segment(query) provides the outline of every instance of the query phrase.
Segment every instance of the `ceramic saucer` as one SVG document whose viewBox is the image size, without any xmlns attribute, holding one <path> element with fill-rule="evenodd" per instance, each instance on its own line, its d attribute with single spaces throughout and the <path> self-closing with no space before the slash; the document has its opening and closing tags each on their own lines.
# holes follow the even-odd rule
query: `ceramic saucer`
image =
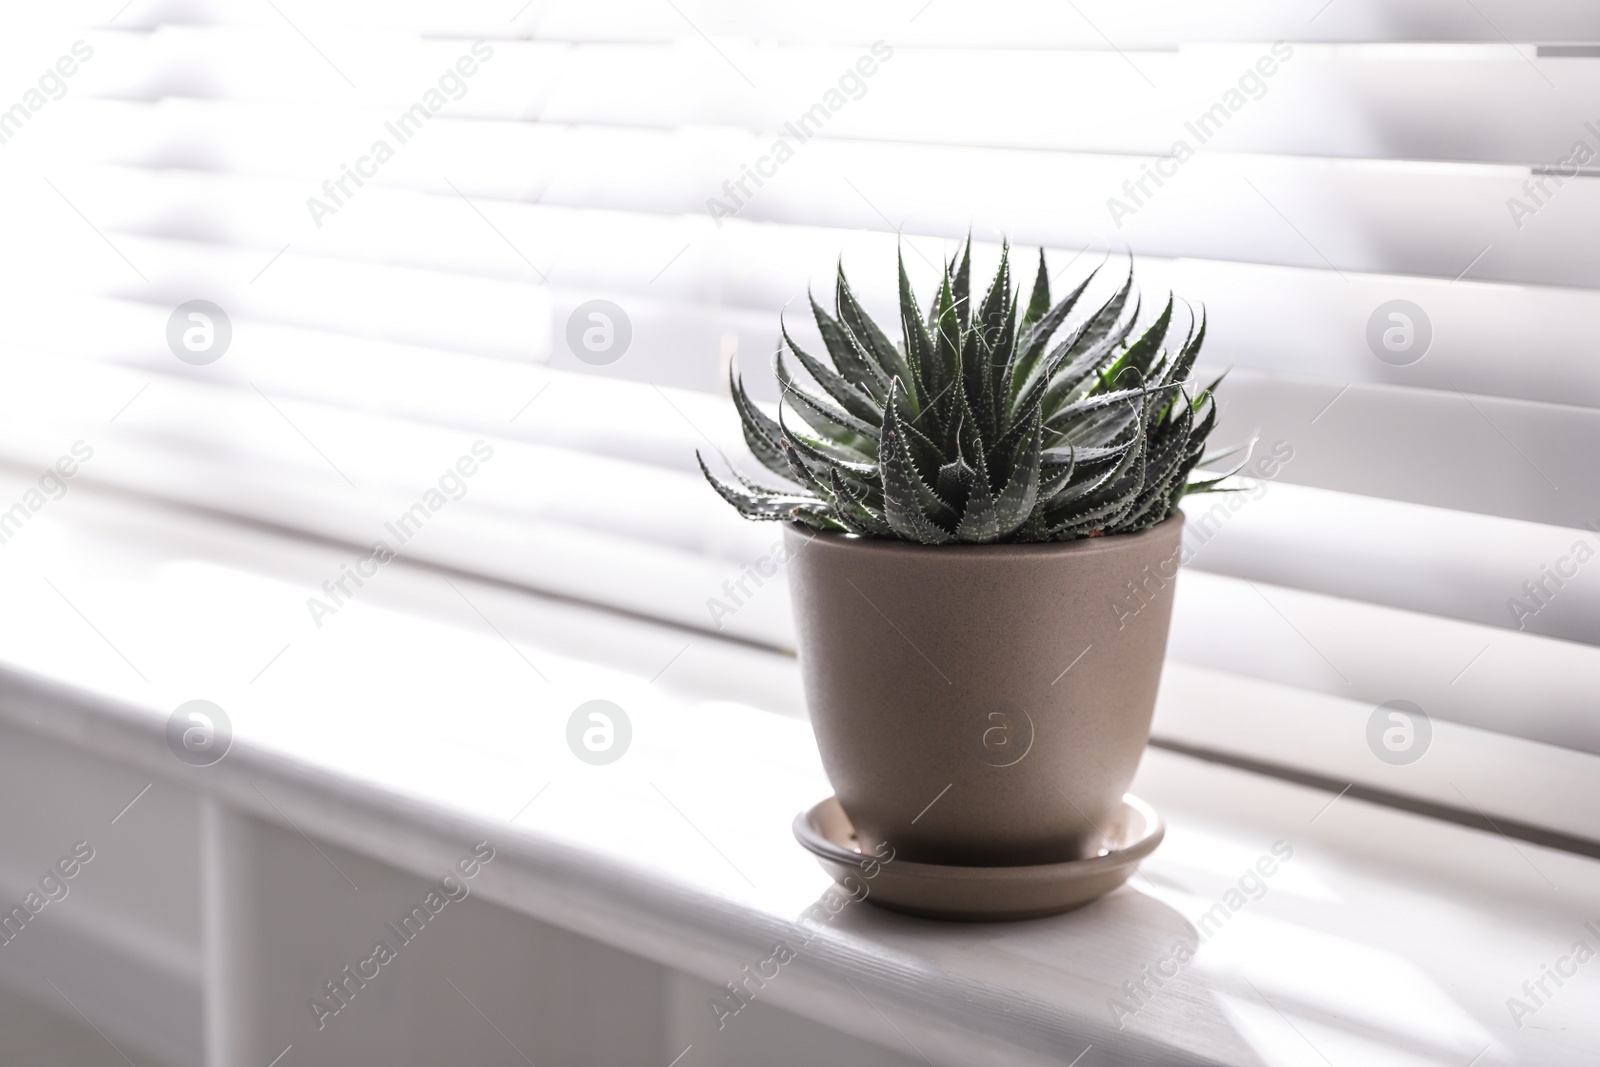
<svg viewBox="0 0 1600 1067">
<path fill-rule="evenodd" d="M 1156 810 L 1132 794 L 1125 794 L 1122 806 L 1103 829 L 1108 836 L 1095 855 L 1077 860 L 1039 865 L 996 867 L 940 865 L 893 858 L 886 862 L 861 854 L 854 828 L 835 796 L 830 796 L 794 818 L 793 833 L 800 842 L 838 882 L 866 883 L 868 901 L 889 909 L 923 917 L 971 921 L 1002 921 L 1044 917 L 1077 908 L 1121 886 L 1161 841 L 1166 827 Z"/>
</svg>

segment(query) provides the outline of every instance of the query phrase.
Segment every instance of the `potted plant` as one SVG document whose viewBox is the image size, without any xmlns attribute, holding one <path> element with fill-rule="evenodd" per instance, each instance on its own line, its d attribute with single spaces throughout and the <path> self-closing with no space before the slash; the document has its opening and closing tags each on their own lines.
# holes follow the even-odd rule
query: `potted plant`
<svg viewBox="0 0 1600 1067">
<path fill-rule="evenodd" d="M 1190 377 L 1206 331 L 1203 316 L 1176 316 L 1172 299 L 1142 332 L 1132 274 L 1099 306 L 1078 307 L 1094 275 L 1053 302 L 1043 251 L 1027 305 L 1018 308 L 1006 247 L 983 299 L 970 300 L 971 240 L 957 263 L 948 263 L 925 316 L 899 264 L 900 342 L 896 345 L 866 314 L 839 267 L 834 314 L 811 302 L 827 358 L 807 353 L 783 328 L 774 364 L 783 399 L 774 418 L 752 401 L 735 371 L 730 383 L 748 447 L 774 479 L 718 478 L 700 461 L 709 483 L 746 518 L 785 521 L 801 668 L 810 715 L 836 800 L 797 819 L 796 832 L 837 873 L 861 856 L 892 857 L 897 882 L 918 881 L 921 897 L 899 885 L 879 901 L 926 913 L 1002 917 L 1060 910 L 1120 883 L 1160 838 L 1160 819 L 1126 792 L 1146 743 L 1165 649 L 1181 536 L 1181 496 L 1214 488 L 1225 476 L 1190 482 L 1194 468 L 1224 458 L 1202 454 L 1214 421 L 1213 383 L 1197 389 Z M 1005 907 L 1005 879 L 1032 884 L 1035 895 Z"/>
</svg>

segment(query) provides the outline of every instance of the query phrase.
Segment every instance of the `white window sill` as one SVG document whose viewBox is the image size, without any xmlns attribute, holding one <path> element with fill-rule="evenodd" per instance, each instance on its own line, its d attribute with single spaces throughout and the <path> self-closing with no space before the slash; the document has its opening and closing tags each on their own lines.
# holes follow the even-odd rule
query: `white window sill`
<svg viewBox="0 0 1600 1067">
<path fill-rule="evenodd" d="M 10 609 L 0 621 L 0 720 L 196 790 L 229 807 L 425 875 L 457 857 L 463 841 L 490 838 L 501 855 L 475 886 L 496 903 L 721 985 L 781 941 L 806 947 L 761 994 L 771 1003 L 888 1048 L 901 1039 L 883 1026 L 889 1018 L 932 1063 L 1066 1064 L 1092 1043 L 1102 1063 L 1587 1064 L 1600 1043 L 1600 972 L 1580 974 L 1518 1029 L 1506 1001 L 1599 923 L 1600 862 L 1565 852 L 1190 758 L 1152 748 L 1133 788 L 1169 819 L 1168 838 L 1130 885 L 1080 912 L 1032 923 L 971 926 L 927 923 L 852 904 L 821 928 L 801 918 L 830 882 L 788 831 L 795 813 L 829 792 L 801 713 L 793 661 L 772 653 L 395 561 L 318 630 L 304 600 L 360 552 L 302 543 L 82 490 L 37 516 L 5 547 L 0 589 Z M 1314 706 L 1266 709 L 1263 685 L 1208 671 L 1169 670 L 1162 714 L 1176 737 L 1203 738 L 1201 712 L 1263 729 L 1265 751 L 1285 750 L 1299 733 L 1270 710 L 1319 718 Z M 234 749 L 213 768 L 187 768 L 168 751 L 163 732 L 171 709 L 198 697 L 224 707 L 235 729 Z M 578 763 L 563 740 L 571 710 L 595 697 L 621 704 L 635 727 L 632 749 L 607 768 Z M 1195 935 L 1189 924 L 1220 902 L 1229 914 L 1190 962 L 1119 1029 L 1110 1001 L 1133 1005 L 1123 988 Z M 1560 783 L 1459 782 L 1513 802 L 1532 788 L 1555 814 L 1596 788 L 1591 765 L 1570 763 Z M 1230 910 L 1230 891 L 1278 841 L 1294 849 L 1259 897 Z M 1558 829 L 1592 836 L 1593 805 Z"/>
</svg>

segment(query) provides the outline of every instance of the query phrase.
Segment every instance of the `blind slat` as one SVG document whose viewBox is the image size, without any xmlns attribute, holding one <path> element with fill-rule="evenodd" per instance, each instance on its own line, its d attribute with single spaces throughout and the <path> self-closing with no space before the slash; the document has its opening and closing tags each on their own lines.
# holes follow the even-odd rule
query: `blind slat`
<svg viewBox="0 0 1600 1067">
<path fill-rule="evenodd" d="M 525 36 L 577 40 L 672 40 L 695 31 L 721 37 L 809 41 L 870 41 L 893 29 L 909 40 L 959 45 L 977 43 L 1022 48 L 1043 46 L 1103 49 L 1109 40 L 1122 47 L 1170 47 L 1186 41 L 1270 39 L 1345 41 L 1502 41 L 1592 41 L 1600 38 L 1600 15 L 1583 0 L 1554 0 L 1536 5 L 1509 0 L 1476 0 L 1470 7 L 1437 0 L 1344 0 L 1331 7 L 1323 0 L 1161 0 L 1132 7 L 1113 0 L 1077 0 L 1075 19 L 1048 0 L 999 0 L 986 4 L 979 19 L 965 11 L 909 8 L 877 15 L 848 0 L 829 0 L 796 8 L 788 4 L 742 0 L 687 0 L 667 7 L 650 0 L 545 0 L 509 18 L 500 0 L 426 0 L 401 5 L 382 0 L 336 0 L 305 14 L 320 24 L 463 36 Z M 218 6 L 205 0 L 137 0 L 117 17 L 117 25 L 152 28 L 174 23 L 235 25 L 277 29 L 281 25 L 273 12 L 248 5 Z"/>
<path fill-rule="evenodd" d="M 1134 66 L 1116 52 L 927 49 L 902 46 L 883 64 L 861 47 L 763 46 L 735 60 L 781 91 L 761 91 L 686 42 L 633 45 L 503 41 L 446 105 L 448 117 L 665 128 L 689 125 L 724 126 L 780 134 L 868 56 L 873 76 L 849 75 L 848 101 L 817 128 L 823 137 L 1149 155 L 1169 154 L 1178 139 L 1205 150 L 1363 158 L 1428 159 L 1552 166 L 1566 159 L 1580 137 L 1596 148 L 1587 102 L 1600 93 L 1600 64 L 1534 55 L 1499 43 L 1372 46 L 1236 43 L 1140 54 Z M 201 105 L 184 112 L 185 130 L 212 140 L 253 142 L 264 131 L 238 128 L 252 118 L 305 133 L 302 108 L 326 100 L 325 69 L 302 79 L 283 72 L 318 61 L 296 34 L 186 27 L 144 35 L 134 43 L 114 34 L 108 46 L 130 54 L 91 83 L 98 96 Z M 345 44 L 343 61 L 360 74 L 357 88 L 338 96 L 346 116 L 324 115 L 317 132 L 355 124 L 354 139 L 413 105 L 464 52 L 463 42 L 406 40 L 371 34 Z M 1061 102 L 1044 113 L 1015 106 L 1020 99 Z M 631 89 L 639 81 L 653 86 L 644 96 Z M 965 76 L 949 78 L 954 63 Z"/>
<path fill-rule="evenodd" d="M 733 130 L 570 127 L 439 120 L 380 169 L 376 185 L 429 189 L 444 194 L 651 213 L 707 216 L 714 210 L 746 220 L 894 231 L 954 238 L 1006 230 L 1018 243 L 1077 248 L 1129 247 L 1143 255 L 1196 257 L 1370 273 L 1394 273 L 1589 288 L 1600 286 L 1600 265 L 1580 236 L 1600 224 L 1600 181 L 1548 179 L 1536 205 L 1527 188 L 1536 177 L 1526 167 L 1203 153 L 1161 165 L 1172 173 L 1158 185 L 1146 157 L 813 139 L 760 188 L 746 179 L 743 196 L 723 188 L 772 153 L 772 139 Z M 148 164 L 226 169 L 303 177 L 283 209 L 300 235 L 315 232 L 305 200 L 314 195 L 335 207 L 320 185 L 360 162 L 383 127 L 375 123 L 367 132 L 313 151 L 272 151 L 272 137 L 173 146 Z M 380 191 L 372 188 L 351 201 L 354 213 Z"/>
<path fill-rule="evenodd" d="M 1438 391 L 1350 383 L 1346 388 L 1282 376 L 1240 371 L 1230 375 L 1220 396 L 1219 441 L 1259 434 L 1264 441 L 1286 440 L 1294 445 L 1296 458 L 1283 475 L 1289 481 L 1347 492 L 1571 527 L 1600 522 L 1600 471 L 1593 466 L 1593 448 L 1583 449 L 1579 443 L 1600 443 L 1600 411 Z"/>
</svg>

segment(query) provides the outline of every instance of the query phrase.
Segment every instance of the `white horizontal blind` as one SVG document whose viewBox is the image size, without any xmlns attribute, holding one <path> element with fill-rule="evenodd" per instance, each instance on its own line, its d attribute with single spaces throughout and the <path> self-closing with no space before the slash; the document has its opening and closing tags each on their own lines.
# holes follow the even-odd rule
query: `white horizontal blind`
<svg viewBox="0 0 1600 1067">
<path fill-rule="evenodd" d="M 778 531 L 741 523 L 697 480 L 695 447 L 742 451 L 722 382 L 735 356 L 761 396 L 774 397 L 766 362 L 782 307 L 804 335 L 806 285 L 826 294 L 840 253 L 869 305 L 892 316 L 896 242 L 921 288 L 969 229 L 991 265 L 1001 236 L 1048 250 L 1060 284 L 1131 250 L 1150 300 L 1169 288 L 1209 309 L 1209 369 L 1231 367 L 1218 441 L 1251 436 L 1289 456 L 1271 486 L 1190 503 L 1195 568 L 1173 638 L 1178 657 L 1361 699 L 1415 698 L 1441 717 L 1600 752 L 1600 565 L 1576 557 L 1600 551 L 1599 261 L 1592 249 L 1600 209 L 1600 8 L 1577 2 L 1040 3 L 859 5 L 708 2 L 230 3 L 139 0 L 40 28 L 10 66 L 23 116 L 0 126 L 0 176 L 13 209 L 4 257 L 0 451 L 21 466 L 47 463 L 79 437 L 96 444 L 85 478 L 348 542 L 369 545 L 480 437 L 496 456 L 405 554 L 771 645 L 790 642 L 782 588 L 767 587 L 730 615 L 708 609 L 740 567 L 769 552 Z M 233 322 L 229 351 L 204 367 L 179 361 L 166 338 L 174 307 L 212 300 Z M 574 312 L 596 298 L 622 308 L 632 336 L 621 359 L 591 366 L 568 343 Z M 1428 339 L 1421 359 L 1383 347 L 1393 301 Z M 81 40 L 93 56 L 45 87 L 34 110 L 26 92 Z"/>
</svg>

